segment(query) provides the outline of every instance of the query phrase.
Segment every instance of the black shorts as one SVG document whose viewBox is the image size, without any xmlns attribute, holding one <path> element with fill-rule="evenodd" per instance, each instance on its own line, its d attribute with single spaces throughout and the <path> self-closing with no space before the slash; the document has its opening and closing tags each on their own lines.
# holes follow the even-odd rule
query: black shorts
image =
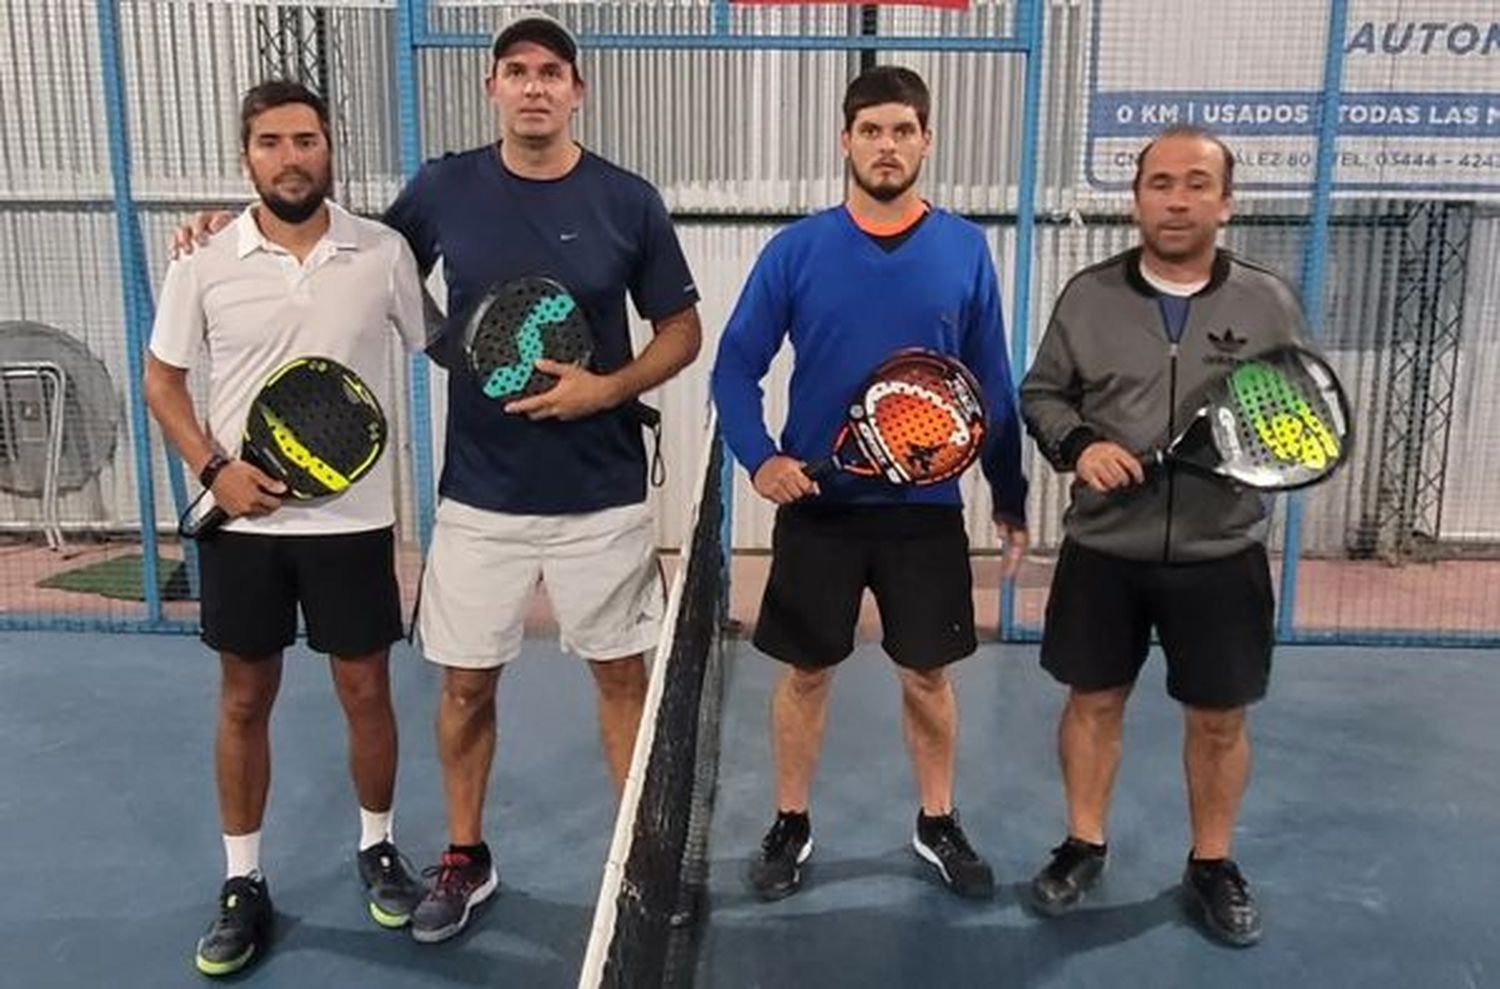
<svg viewBox="0 0 1500 989">
<path fill-rule="evenodd" d="M 1152 629 L 1157 630 L 1168 665 L 1167 690 L 1171 697 L 1188 706 L 1218 709 L 1236 708 L 1263 698 L 1268 685 L 1273 641 L 1274 599 L 1265 548 L 1257 545 L 1229 557 L 1197 563 L 1165 564 L 1126 560 L 1102 554 L 1065 539 L 1060 551 L 1047 607 L 1041 655 L 1042 665 L 1059 681 L 1083 692 L 1116 688 L 1134 683 L 1146 658 Z"/>
<path fill-rule="evenodd" d="M 880 612 L 884 649 L 898 665 L 917 670 L 934 669 L 971 654 L 976 648 L 970 563 L 963 514 L 958 507 L 926 505 L 796 505 L 779 508 L 774 528 L 772 565 L 753 640 L 758 649 L 777 659 L 805 669 L 827 668 L 843 660 L 852 650 L 862 595 L 866 586 L 872 591 Z"/>
<path fill-rule="evenodd" d="M 310 649 L 336 656 L 357 657 L 382 649 L 403 636 L 400 599 L 394 564 L 393 529 L 384 529 L 347 534 L 290 536 L 221 532 L 199 544 L 202 598 L 201 609 L 201 638 L 213 649 L 247 658 L 267 657 L 294 643 L 299 605 L 303 613 Z"/>
</svg>

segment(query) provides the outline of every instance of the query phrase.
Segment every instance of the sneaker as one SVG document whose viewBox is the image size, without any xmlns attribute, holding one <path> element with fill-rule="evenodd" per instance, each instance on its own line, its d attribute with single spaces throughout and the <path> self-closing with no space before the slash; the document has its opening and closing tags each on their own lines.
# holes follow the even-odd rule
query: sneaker
<svg viewBox="0 0 1500 989">
<path fill-rule="evenodd" d="M 225 976 L 244 969 L 268 945 L 273 921 L 273 909 L 264 877 L 257 875 L 231 878 L 223 884 L 219 899 L 219 915 L 197 942 L 195 957 L 196 968 L 202 973 L 211 976 Z"/>
<path fill-rule="evenodd" d="M 466 926 L 473 908 L 488 899 L 498 887 L 498 876 L 491 862 L 482 862 L 462 852 L 449 851 L 442 854 L 439 865 L 424 870 L 423 877 L 434 877 L 433 883 L 411 914 L 411 932 L 416 941 L 427 943 L 439 942 L 455 936 Z"/>
<path fill-rule="evenodd" d="M 427 891 L 420 880 L 413 876 L 410 864 L 388 839 L 357 853 L 357 863 L 360 876 L 365 888 L 370 914 L 377 923 L 386 928 L 400 928 L 410 921 L 412 913 Z"/>
<path fill-rule="evenodd" d="M 1248 947 L 1257 943 L 1263 934 L 1260 911 L 1250 890 L 1236 863 L 1232 859 L 1194 860 L 1190 858 L 1184 873 L 1182 888 L 1189 911 L 1210 935 L 1227 944 L 1237 947 Z"/>
<path fill-rule="evenodd" d="M 1080 904 L 1087 893 L 1099 883 L 1107 861 L 1107 848 L 1069 836 L 1063 843 L 1052 849 L 1050 862 L 1041 869 L 1033 879 L 1030 886 L 1033 906 L 1045 914 L 1055 916 L 1065 913 Z"/>
<path fill-rule="evenodd" d="M 813 845 L 810 833 L 810 822 L 807 813 L 791 813 L 779 812 L 775 821 L 763 839 L 759 850 L 750 862 L 749 881 L 754 891 L 763 901 L 774 901 L 788 896 L 799 888 L 801 881 L 800 867 L 810 856 Z"/>
<path fill-rule="evenodd" d="M 960 896 L 975 899 L 987 899 L 993 896 L 994 881 L 990 866 L 971 846 L 959 823 L 957 811 L 931 818 L 920 811 L 912 844 L 917 854 L 935 867 L 948 888 Z"/>
</svg>

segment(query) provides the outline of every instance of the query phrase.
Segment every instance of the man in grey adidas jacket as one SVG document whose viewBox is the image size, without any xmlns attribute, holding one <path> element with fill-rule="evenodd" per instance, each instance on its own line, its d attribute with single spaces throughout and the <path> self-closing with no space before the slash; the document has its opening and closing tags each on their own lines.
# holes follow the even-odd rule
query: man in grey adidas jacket
<svg viewBox="0 0 1500 989">
<path fill-rule="evenodd" d="M 1068 811 L 1068 833 L 1031 885 L 1035 905 L 1050 915 L 1075 907 L 1099 880 L 1107 855 L 1106 818 L 1120 753 L 1123 713 L 1155 627 L 1167 657 L 1169 694 L 1185 706 L 1185 765 L 1193 836 L 1182 886 L 1188 903 L 1210 934 L 1241 947 L 1258 941 L 1262 923 L 1251 891 L 1230 854 L 1233 826 L 1251 762 L 1245 708 L 1264 695 L 1269 677 L 1274 604 L 1265 548 L 1266 505 L 1258 494 L 1186 472 L 1142 467 L 1141 454 L 1163 447 L 1190 420 L 1195 394 L 1241 359 L 1302 337 L 1304 322 L 1294 293 L 1278 276 L 1216 247 L 1217 233 L 1232 212 L 1233 155 L 1216 137 L 1197 128 L 1177 127 L 1164 132 L 1140 153 L 1133 190 L 1141 246 L 1078 273 L 1063 290 L 1020 393 L 1028 429 L 1056 470 L 1076 473 L 1048 605 L 1041 663 L 1070 690 L 1059 727 L 1059 750 Z"/>
</svg>

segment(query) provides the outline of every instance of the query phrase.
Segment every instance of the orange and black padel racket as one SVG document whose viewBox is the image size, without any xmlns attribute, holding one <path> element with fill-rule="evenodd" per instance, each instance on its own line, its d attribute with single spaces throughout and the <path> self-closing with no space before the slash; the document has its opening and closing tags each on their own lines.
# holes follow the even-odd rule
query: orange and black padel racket
<svg viewBox="0 0 1500 989">
<path fill-rule="evenodd" d="M 972 373 L 954 358 L 931 350 L 915 348 L 900 351 L 875 368 L 852 402 L 829 457 L 805 465 L 806 476 L 817 481 L 840 471 L 858 476 L 879 477 L 895 485 L 930 485 L 957 477 L 979 457 L 987 425 L 981 391 Z"/>
</svg>

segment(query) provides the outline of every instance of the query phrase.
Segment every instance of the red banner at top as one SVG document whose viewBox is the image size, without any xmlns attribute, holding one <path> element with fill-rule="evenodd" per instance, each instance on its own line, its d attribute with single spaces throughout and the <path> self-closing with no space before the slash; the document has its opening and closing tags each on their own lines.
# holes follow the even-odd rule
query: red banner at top
<svg viewBox="0 0 1500 989">
<path fill-rule="evenodd" d="M 966 10 L 969 4 L 968 0 L 729 0 L 734 4 L 747 5 L 786 6 L 821 5 L 839 4 L 850 6 L 876 5 L 881 6 L 913 6 L 962 10 Z"/>
</svg>

